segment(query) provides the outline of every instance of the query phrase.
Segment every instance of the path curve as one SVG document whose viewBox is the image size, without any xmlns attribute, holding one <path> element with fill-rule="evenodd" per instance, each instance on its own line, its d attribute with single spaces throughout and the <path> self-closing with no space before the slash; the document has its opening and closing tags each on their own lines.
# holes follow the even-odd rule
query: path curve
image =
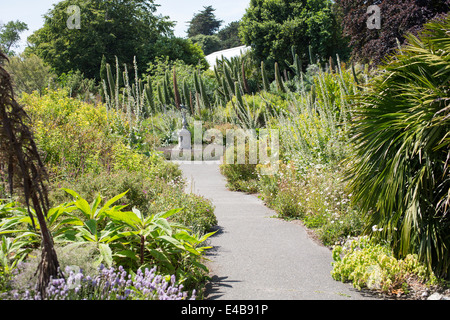
<svg viewBox="0 0 450 320">
<path fill-rule="evenodd" d="M 225 187 L 226 183 L 225 178 L 220 174 L 218 162 L 203 163 L 178 162 L 188 183 L 186 192 L 192 192 L 210 199 L 216 208 L 215 213 L 218 220 L 217 232 L 210 240 L 210 244 L 213 248 L 208 252 L 210 275 L 213 279 L 207 284 L 206 300 L 353 300 L 374 299 L 369 295 L 365 295 L 349 285 L 333 280 L 330 274 L 331 270 L 332 254 L 329 249 L 314 242 L 308 235 L 303 226 L 274 218 L 276 213 L 265 206 L 262 201 L 253 195 L 230 191 Z"/>
</svg>

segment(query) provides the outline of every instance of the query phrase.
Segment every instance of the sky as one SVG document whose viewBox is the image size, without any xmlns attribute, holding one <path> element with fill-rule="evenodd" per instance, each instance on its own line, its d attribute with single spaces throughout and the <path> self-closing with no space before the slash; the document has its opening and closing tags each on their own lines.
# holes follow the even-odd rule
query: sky
<svg viewBox="0 0 450 320">
<path fill-rule="evenodd" d="M 240 20 L 249 4 L 251 0 L 155 0 L 155 3 L 160 5 L 157 10 L 156 14 L 160 14 L 164 16 L 169 16 L 171 21 L 178 22 L 174 30 L 176 36 L 182 37 L 186 37 L 187 24 L 192 18 L 194 14 L 202 11 L 204 6 L 211 5 L 215 10 L 216 18 L 224 21 L 222 27 L 233 21 Z M 0 23 L 19 20 L 28 24 L 29 30 L 21 34 L 21 38 L 20 47 L 14 51 L 21 52 L 26 45 L 26 38 L 35 31 L 42 27 L 44 22 L 43 15 L 53 8 L 53 4 L 57 3 L 61 0 L 22 0 L 2 1 L 3 3 L 0 12 Z"/>
</svg>

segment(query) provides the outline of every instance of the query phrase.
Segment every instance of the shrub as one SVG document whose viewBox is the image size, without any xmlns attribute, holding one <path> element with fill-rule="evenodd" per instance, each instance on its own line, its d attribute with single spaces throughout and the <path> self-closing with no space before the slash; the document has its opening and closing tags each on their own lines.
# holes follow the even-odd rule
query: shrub
<svg viewBox="0 0 450 320">
<path fill-rule="evenodd" d="M 236 143 L 232 154 L 229 150 L 224 152 L 223 163 L 220 167 L 220 171 L 227 178 L 227 186 L 230 190 L 237 191 L 241 191 L 251 193 L 257 193 L 257 181 L 258 177 L 256 168 L 257 164 L 250 161 L 250 153 L 258 150 L 250 150 L 250 143 L 246 140 L 245 144 L 237 144 Z M 238 163 L 239 154 L 245 155 L 244 163 Z M 228 159 L 226 158 L 232 156 L 234 160 Z M 231 163 L 227 163 L 228 160 Z"/>
<path fill-rule="evenodd" d="M 310 82 L 314 83 L 314 88 L 307 92 L 302 89 L 299 95 L 289 95 L 288 102 L 289 113 L 280 114 L 269 121 L 269 126 L 280 131 L 280 157 L 286 161 L 293 161 L 307 170 L 317 164 L 324 165 L 333 165 L 345 159 L 351 152 L 351 146 L 348 140 L 348 132 L 352 115 L 351 105 L 352 101 L 350 94 L 358 91 L 356 82 L 352 79 L 352 71 L 344 69 L 344 63 L 338 67 L 337 73 L 325 72 L 319 69 Z M 306 85 L 305 81 L 300 81 L 299 86 L 302 88 Z"/>
<path fill-rule="evenodd" d="M 426 266 L 420 263 L 417 256 L 410 254 L 401 260 L 397 260 L 388 246 L 377 244 L 365 237 L 357 239 L 352 239 L 342 246 L 336 246 L 333 250 L 333 268 L 331 275 L 335 280 L 345 282 L 351 282 L 357 289 L 368 288 L 390 294 L 400 291 L 407 293 L 408 287 L 408 281 L 412 275 L 423 283 L 427 282 L 432 283 L 436 281 L 434 275 L 428 273 Z"/>
<path fill-rule="evenodd" d="M 349 159 L 349 172 L 350 186 L 363 213 L 371 217 L 365 231 L 379 239 L 391 242 L 396 257 L 401 258 L 411 254 L 418 254 L 419 260 L 423 262 L 439 276 L 448 276 L 450 265 L 449 245 L 450 215 L 449 196 L 450 180 L 448 164 L 448 154 L 450 123 L 448 113 L 449 71 L 449 33 L 444 30 L 450 29 L 450 16 L 440 22 L 428 23 L 420 39 L 409 35 L 407 45 L 381 67 L 382 72 L 359 97 L 352 129 L 353 141 L 355 148 L 355 155 Z M 383 232 L 372 233 L 374 224 L 382 228 Z"/>
<path fill-rule="evenodd" d="M 74 259 L 76 255 L 76 250 L 90 244 L 84 254 L 89 256 L 89 266 L 97 266 L 102 263 L 108 266 L 121 265 L 130 270 L 156 265 L 163 275 L 176 275 L 180 282 L 189 288 L 197 288 L 203 283 L 207 269 L 202 263 L 204 251 L 209 248 L 201 245 L 214 233 L 202 234 L 195 234 L 188 228 L 173 219 L 182 209 L 175 209 L 154 213 L 145 214 L 135 208 L 130 211 L 124 211 L 126 205 L 115 205 L 126 193 L 121 194 L 105 201 L 98 195 L 90 204 L 77 193 L 69 189 L 63 190 L 72 196 L 72 201 L 61 204 L 50 209 L 47 215 L 49 229 L 55 242 L 63 246 L 72 246 L 63 249 L 71 250 L 71 259 L 63 259 L 63 263 L 76 263 L 78 267 L 84 267 L 85 260 Z M 8 274 L 25 258 L 25 262 L 35 264 L 39 261 L 26 254 L 39 246 L 39 230 L 32 232 L 32 223 L 28 216 L 27 210 L 17 207 L 12 216 L 5 219 L 0 223 L 0 233 L 9 234 L 14 238 L 8 239 L 3 238 L 0 257 L 14 258 L 7 262 Z M 24 272 L 23 276 L 31 281 L 35 276 L 30 276 L 29 272 Z M 6 255 L 2 254 L 7 247 Z M 84 269 L 89 272 L 89 267 Z"/>
<path fill-rule="evenodd" d="M 38 147 L 45 155 L 44 160 L 50 173 L 57 176 L 75 176 L 83 172 L 98 171 L 105 167 L 114 165 L 112 156 L 113 148 L 119 148 L 124 143 L 119 139 L 108 133 L 109 122 L 105 106 L 94 106 L 68 97 L 65 91 L 51 91 L 41 96 L 35 93 L 30 95 L 24 94 L 22 101 L 30 117 Z"/>
<path fill-rule="evenodd" d="M 191 193 L 184 193 L 184 187 L 180 187 L 178 188 L 165 188 L 148 206 L 148 210 L 153 213 L 168 210 L 169 208 L 178 207 L 183 209 L 180 213 L 172 218 L 172 220 L 188 227 L 192 229 L 194 233 L 203 234 L 207 232 L 217 224 L 217 219 L 214 213 L 215 208 L 212 204 L 211 201 L 201 196 Z"/>
<path fill-rule="evenodd" d="M 43 94 L 49 85 L 56 77 L 51 71 L 51 69 L 37 56 L 33 54 L 25 55 L 23 54 L 19 56 L 11 57 L 9 62 L 6 66 L 6 70 L 12 75 L 15 87 L 16 87 L 16 93 L 20 94 L 25 92 L 30 94 L 35 91 Z"/>
<path fill-rule="evenodd" d="M 204 234 L 214 226 L 217 222 L 214 212 L 214 208 L 209 200 L 193 194 L 186 194 L 184 190 L 184 183 L 181 179 L 181 174 L 177 166 L 176 169 L 176 174 L 171 175 L 166 169 L 166 177 L 160 178 L 158 174 L 149 176 L 142 174 L 131 174 L 125 170 L 101 174 L 89 173 L 80 176 L 76 179 L 72 181 L 60 181 L 53 184 L 50 194 L 50 200 L 54 205 L 71 200 L 71 197 L 60 188 L 76 189 L 80 195 L 90 203 L 99 195 L 107 199 L 119 194 L 127 192 L 121 199 L 121 203 L 127 211 L 136 208 L 146 214 L 154 214 L 175 208 L 184 208 L 181 212 L 171 218 L 174 221 L 181 223 L 197 232 Z M 166 162 L 166 166 L 161 166 L 162 172 L 165 168 L 173 168 L 174 164 Z"/>
<path fill-rule="evenodd" d="M 342 168 L 315 167 L 305 172 L 291 162 L 287 164 L 280 164 L 279 171 L 276 175 L 270 176 L 259 175 L 259 189 L 262 199 L 284 219 L 298 219 L 303 221 L 308 228 L 314 229 L 323 244 L 330 246 L 349 236 L 358 236 L 362 231 L 363 221 L 356 208 L 350 205 L 350 196 L 346 192 L 346 184 L 343 178 Z"/>
</svg>

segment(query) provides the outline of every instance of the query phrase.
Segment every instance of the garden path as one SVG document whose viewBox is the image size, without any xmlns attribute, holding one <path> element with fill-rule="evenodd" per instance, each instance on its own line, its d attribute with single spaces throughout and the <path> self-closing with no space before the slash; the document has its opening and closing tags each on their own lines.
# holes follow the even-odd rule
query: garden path
<svg viewBox="0 0 450 320">
<path fill-rule="evenodd" d="M 213 162 L 200 164 L 192 162 L 178 162 L 188 183 L 187 190 L 211 200 L 216 208 L 215 213 L 218 220 L 217 232 L 210 240 L 211 249 L 208 254 L 208 265 L 212 279 L 207 285 L 206 300 L 354 300 L 373 299 L 371 295 L 366 295 L 353 288 L 350 284 L 346 284 L 333 280 L 330 274 L 331 270 L 332 254 L 328 248 L 320 245 L 309 237 L 305 228 L 298 223 L 288 222 L 275 218 L 276 213 L 265 206 L 259 198 L 253 195 L 229 191 L 226 187 L 226 179 L 220 174 L 218 162 Z"/>
</svg>

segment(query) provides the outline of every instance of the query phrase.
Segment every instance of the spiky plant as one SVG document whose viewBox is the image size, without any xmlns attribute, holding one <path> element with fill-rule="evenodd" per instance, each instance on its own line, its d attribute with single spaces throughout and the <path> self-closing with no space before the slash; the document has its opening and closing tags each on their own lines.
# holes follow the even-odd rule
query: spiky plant
<svg viewBox="0 0 450 320">
<path fill-rule="evenodd" d="M 408 36 L 408 44 L 381 66 L 381 73 L 360 96 L 353 128 L 353 139 L 356 149 L 355 156 L 351 159 L 353 167 L 349 175 L 354 198 L 368 216 L 367 232 L 371 233 L 373 237 L 389 241 L 398 256 L 404 256 L 409 253 L 416 253 L 437 275 L 448 276 L 450 264 L 450 215 L 449 198 L 450 176 L 449 169 L 450 151 L 450 17 L 440 21 L 434 21 L 426 25 L 420 37 Z"/>
</svg>

